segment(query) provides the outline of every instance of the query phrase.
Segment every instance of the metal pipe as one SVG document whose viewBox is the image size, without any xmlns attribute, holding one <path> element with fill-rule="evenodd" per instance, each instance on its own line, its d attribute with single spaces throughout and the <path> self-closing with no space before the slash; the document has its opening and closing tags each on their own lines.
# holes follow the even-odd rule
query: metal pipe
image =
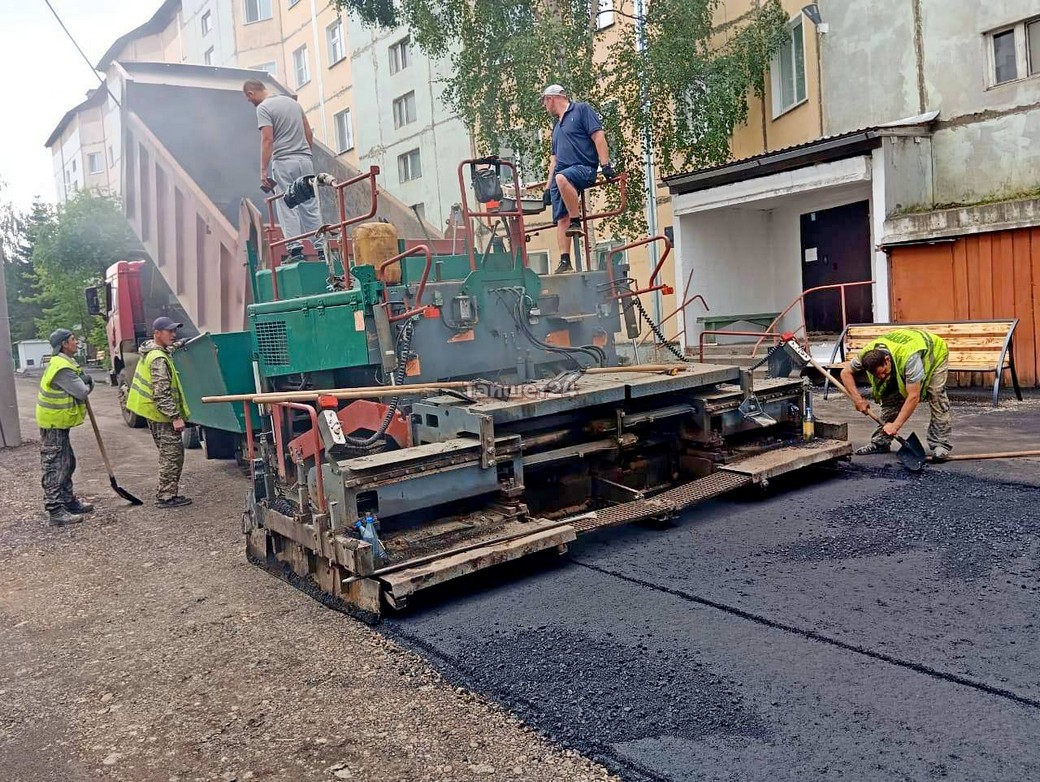
<svg viewBox="0 0 1040 782">
<path fill-rule="evenodd" d="M 322 449 L 318 424 L 317 413 L 312 406 L 295 402 L 271 402 L 277 408 L 286 408 L 298 410 L 308 413 L 310 419 L 316 447 L 315 456 L 316 484 L 318 495 L 318 504 L 321 511 L 327 510 L 323 479 L 321 455 Z"/>
</svg>

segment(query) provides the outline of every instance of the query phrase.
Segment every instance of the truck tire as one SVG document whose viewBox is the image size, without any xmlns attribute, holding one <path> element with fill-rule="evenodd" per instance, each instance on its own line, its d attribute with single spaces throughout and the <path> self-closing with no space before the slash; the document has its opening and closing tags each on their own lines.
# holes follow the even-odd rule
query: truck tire
<svg viewBox="0 0 1040 782">
<path fill-rule="evenodd" d="M 208 460 L 221 459 L 235 459 L 235 437 L 234 433 L 208 427 L 201 427 L 201 437 L 205 455 Z"/>
<path fill-rule="evenodd" d="M 117 379 L 117 387 L 120 407 L 123 419 L 127 426 L 131 428 L 144 428 L 147 424 L 146 420 L 132 412 L 126 407 L 126 403 L 129 391 L 129 384 L 131 379 L 127 374 L 126 369 L 119 372 Z"/>
<path fill-rule="evenodd" d="M 188 426 L 181 432 L 182 442 L 185 449 L 193 450 L 201 448 L 201 443 L 199 431 L 199 427 L 195 426 Z"/>
</svg>

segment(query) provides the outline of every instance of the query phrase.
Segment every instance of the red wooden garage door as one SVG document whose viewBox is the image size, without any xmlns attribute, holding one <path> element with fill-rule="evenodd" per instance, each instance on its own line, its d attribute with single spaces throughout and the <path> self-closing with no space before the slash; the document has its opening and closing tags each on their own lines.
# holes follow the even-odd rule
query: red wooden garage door
<svg viewBox="0 0 1040 782">
<path fill-rule="evenodd" d="M 1038 351 L 1040 347 L 1040 228 L 990 233 L 961 238 L 949 243 L 892 248 L 890 256 L 890 288 L 892 320 L 899 322 L 949 320 L 977 320 L 1017 317 L 1020 321 L 1015 336 L 1015 361 L 1021 385 L 1038 386 Z M 986 382 L 983 375 L 973 381 Z"/>
</svg>

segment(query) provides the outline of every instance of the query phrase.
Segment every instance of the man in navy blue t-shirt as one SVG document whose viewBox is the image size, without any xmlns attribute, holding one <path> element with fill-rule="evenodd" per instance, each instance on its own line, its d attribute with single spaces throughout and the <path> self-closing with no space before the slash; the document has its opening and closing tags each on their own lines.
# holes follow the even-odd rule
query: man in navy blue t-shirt
<svg viewBox="0 0 1040 782">
<path fill-rule="evenodd" d="M 553 219 L 557 227 L 557 237 L 561 258 L 555 273 L 563 273 L 573 271 L 568 250 L 569 238 L 583 235 L 580 211 L 580 193 L 595 182 L 598 168 L 609 180 L 617 176 L 609 160 L 609 151 L 600 117 L 589 103 L 571 101 L 561 85 L 551 85 L 543 91 L 541 98 L 544 108 L 557 119 L 552 132 L 552 147 L 545 198 L 552 206 Z"/>
</svg>

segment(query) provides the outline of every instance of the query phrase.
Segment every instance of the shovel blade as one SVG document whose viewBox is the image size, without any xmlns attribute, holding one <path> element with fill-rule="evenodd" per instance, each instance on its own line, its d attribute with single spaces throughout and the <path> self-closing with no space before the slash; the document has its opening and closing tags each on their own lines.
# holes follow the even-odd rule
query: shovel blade
<svg viewBox="0 0 1040 782">
<path fill-rule="evenodd" d="M 912 472 L 918 472 L 922 470 L 926 460 L 926 453 L 923 445 L 915 433 L 911 433 L 906 439 L 902 441 L 901 446 L 897 452 L 897 456 L 902 465 L 908 470 Z"/>
<path fill-rule="evenodd" d="M 143 505 L 143 501 L 118 485 L 114 477 L 110 477 L 110 484 L 114 491 L 122 498 L 134 506 L 139 506 Z"/>
</svg>

